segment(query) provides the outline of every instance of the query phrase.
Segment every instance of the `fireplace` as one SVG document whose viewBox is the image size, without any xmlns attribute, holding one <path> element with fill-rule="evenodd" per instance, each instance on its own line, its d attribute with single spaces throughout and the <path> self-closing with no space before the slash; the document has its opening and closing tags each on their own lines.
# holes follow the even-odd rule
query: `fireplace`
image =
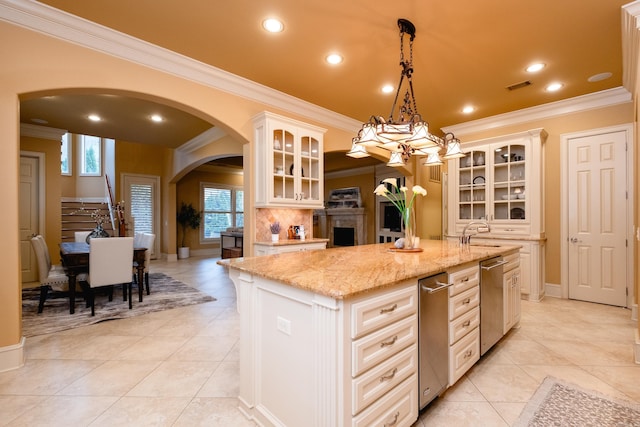
<svg viewBox="0 0 640 427">
<path fill-rule="evenodd" d="M 333 227 L 333 246 L 355 246 L 355 229 L 352 227 Z"/>
<path fill-rule="evenodd" d="M 354 246 L 367 244 L 366 227 L 366 215 L 363 208 L 331 208 L 327 209 L 314 211 L 314 221 L 317 225 L 317 234 L 314 230 L 314 236 L 329 239 L 328 247 L 341 246 Z"/>
</svg>

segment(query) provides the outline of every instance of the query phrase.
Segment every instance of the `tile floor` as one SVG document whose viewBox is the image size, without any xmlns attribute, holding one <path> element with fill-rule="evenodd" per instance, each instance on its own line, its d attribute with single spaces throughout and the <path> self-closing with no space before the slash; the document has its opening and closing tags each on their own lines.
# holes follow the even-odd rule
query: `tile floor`
<svg viewBox="0 0 640 427">
<path fill-rule="evenodd" d="M 238 412 L 235 398 L 238 392 L 238 316 L 236 312 L 234 287 L 216 259 L 193 258 L 172 263 L 153 261 L 152 271 L 161 271 L 216 297 L 215 302 L 140 316 L 28 339 L 26 345 L 27 362 L 24 368 L 0 374 L 0 426 L 254 426 Z M 552 375 L 618 398 L 640 402 L 640 365 L 633 364 L 634 323 L 629 310 L 593 304 L 548 298 L 539 304 L 523 301 L 521 326 L 513 330 L 453 387 L 426 409 L 414 426 L 508 426 L 514 422 L 545 376 Z"/>
</svg>

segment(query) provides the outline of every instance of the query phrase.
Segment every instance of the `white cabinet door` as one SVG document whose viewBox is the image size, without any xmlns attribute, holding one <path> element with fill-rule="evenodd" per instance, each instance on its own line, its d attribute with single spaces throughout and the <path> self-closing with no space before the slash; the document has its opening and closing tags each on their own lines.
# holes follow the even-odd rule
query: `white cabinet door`
<svg viewBox="0 0 640 427">
<path fill-rule="evenodd" d="M 256 189 L 256 207 L 324 208 L 323 173 L 323 135 L 326 130 L 320 128 L 270 113 L 265 112 L 254 118 L 255 153 L 256 169 L 255 177 Z"/>
</svg>

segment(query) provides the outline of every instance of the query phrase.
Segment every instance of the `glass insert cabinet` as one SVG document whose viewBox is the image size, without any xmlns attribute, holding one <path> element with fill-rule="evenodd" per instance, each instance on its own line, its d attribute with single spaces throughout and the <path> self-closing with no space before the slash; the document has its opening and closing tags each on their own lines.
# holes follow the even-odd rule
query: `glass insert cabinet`
<svg viewBox="0 0 640 427">
<path fill-rule="evenodd" d="M 470 151 L 467 157 L 458 159 L 459 202 L 458 220 L 512 220 L 518 222 L 526 221 L 526 151 L 524 145 L 514 144 L 475 150 Z"/>
<path fill-rule="evenodd" d="M 267 112 L 263 112 L 254 118 L 254 127 L 256 162 L 256 207 L 324 208 L 323 139 L 325 129 Z"/>
<path fill-rule="evenodd" d="M 492 234 L 540 235 L 544 231 L 542 205 L 544 200 L 541 195 L 542 188 L 543 134 L 541 130 L 534 130 L 523 133 L 463 144 L 466 157 L 450 160 L 448 164 L 450 185 L 448 190 L 449 212 L 447 217 L 448 235 L 459 235 L 467 223 L 474 220 L 488 221 L 492 227 Z"/>
</svg>

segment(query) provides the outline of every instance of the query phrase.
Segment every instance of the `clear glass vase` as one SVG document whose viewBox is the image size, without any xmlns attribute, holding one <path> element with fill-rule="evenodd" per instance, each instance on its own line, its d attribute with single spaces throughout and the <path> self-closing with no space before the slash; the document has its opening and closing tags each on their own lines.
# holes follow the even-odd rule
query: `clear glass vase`
<svg viewBox="0 0 640 427">
<path fill-rule="evenodd" d="M 404 242 L 403 249 L 414 249 L 415 239 L 415 213 L 413 209 L 407 209 L 402 213 L 402 217 L 404 230 Z"/>
</svg>

